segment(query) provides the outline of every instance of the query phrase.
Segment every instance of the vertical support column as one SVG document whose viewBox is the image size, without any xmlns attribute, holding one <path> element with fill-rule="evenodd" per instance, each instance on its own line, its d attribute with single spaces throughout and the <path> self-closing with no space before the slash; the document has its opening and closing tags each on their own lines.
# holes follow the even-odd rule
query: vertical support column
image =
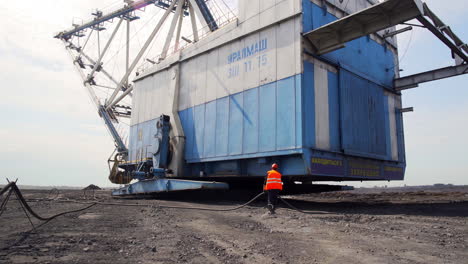
<svg viewBox="0 0 468 264">
<path fill-rule="evenodd" d="M 182 12 L 179 16 L 178 24 L 177 29 L 175 41 L 174 52 L 176 52 L 179 48 L 181 32 L 182 24 L 183 20 L 183 16 Z"/>
<path fill-rule="evenodd" d="M 126 34 L 126 69 L 127 72 L 129 68 L 129 64 L 130 48 L 130 19 L 127 19 Z M 128 85 L 128 76 L 126 80 L 125 79 L 125 84 Z"/>
<path fill-rule="evenodd" d="M 189 2 L 189 13 L 191 20 L 193 35 L 193 42 L 197 42 L 199 39 L 197 26 L 196 21 L 194 7 L 193 9 L 192 3 Z"/>
<path fill-rule="evenodd" d="M 159 59 L 160 60 L 161 60 L 165 59 L 174 33 L 177 22 L 179 18 L 182 14 L 182 8 L 185 1 L 186 0 L 179 0 L 178 3 L 177 7 L 170 26 L 169 30 L 163 50 Z"/>
</svg>

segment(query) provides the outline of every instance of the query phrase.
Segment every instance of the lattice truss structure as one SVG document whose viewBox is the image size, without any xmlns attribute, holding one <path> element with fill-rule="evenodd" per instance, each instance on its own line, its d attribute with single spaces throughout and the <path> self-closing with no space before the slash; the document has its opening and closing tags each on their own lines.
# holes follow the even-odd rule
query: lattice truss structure
<svg viewBox="0 0 468 264">
<path fill-rule="evenodd" d="M 128 138 L 128 124 L 125 120 L 131 116 L 131 104 L 133 87 L 132 80 L 150 66 L 163 60 L 172 53 L 176 52 L 235 19 L 235 11 L 223 0 L 142 0 L 138 1 L 124 0 L 123 3 L 117 3 L 123 7 L 107 10 L 95 10 L 92 14 L 93 18 L 88 21 L 79 23 L 74 20 L 72 28 L 59 33 L 54 36 L 62 41 L 74 64 L 93 103 L 115 141 L 117 152 L 125 155 L 127 151 L 126 142 Z"/>
</svg>

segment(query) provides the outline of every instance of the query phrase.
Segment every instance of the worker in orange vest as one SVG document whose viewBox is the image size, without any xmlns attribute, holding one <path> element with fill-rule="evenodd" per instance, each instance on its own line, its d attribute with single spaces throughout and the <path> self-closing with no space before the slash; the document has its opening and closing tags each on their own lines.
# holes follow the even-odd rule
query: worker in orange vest
<svg viewBox="0 0 468 264">
<path fill-rule="evenodd" d="M 267 206 L 270 212 L 270 214 L 275 214 L 275 208 L 277 204 L 279 191 L 280 192 L 283 188 L 283 183 L 281 179 L 282 176 L 280 172 L 278 172 L 278 165 L 275 163 L 271 165 L 272 170 L 268 171 L 265 179 L 264 188 L 268 195 L 268 204 Z"/>
</svg>

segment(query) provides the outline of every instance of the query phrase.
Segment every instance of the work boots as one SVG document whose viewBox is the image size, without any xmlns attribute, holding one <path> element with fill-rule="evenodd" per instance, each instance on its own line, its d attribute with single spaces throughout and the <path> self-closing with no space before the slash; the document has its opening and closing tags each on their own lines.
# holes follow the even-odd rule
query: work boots
<svg viewBox="0 0 468 264">
<path fill-rule="evenodd" d="M 267 207 L 269 211 L 270 214 L 275 214 L 275 209 L 273 205 L 272 204 L 268 204 Z"/>
</svg>

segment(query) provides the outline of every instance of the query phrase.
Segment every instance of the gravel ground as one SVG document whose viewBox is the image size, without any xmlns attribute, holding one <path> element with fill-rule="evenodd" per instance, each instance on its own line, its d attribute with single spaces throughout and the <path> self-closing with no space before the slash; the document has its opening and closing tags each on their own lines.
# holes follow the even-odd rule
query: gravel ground
<svg viewBox="0 0 468 264">
<path fill-rule="evenodd" d="M 5 212 L 0 217 L 0 263 L 346 263 L 468 263 L 468 188 L 462 188 L 455 191 L 432 190 L 372 192 L 368 190 L 291 196 L 285 197 L 290 203 L 311 213 L 305 214 L 282 207 L 278 209 L 276 217 L 266 216 L 265 201 L 261 200 L 239 210 L 228 212 L 218 212 L 159 208 L 158 205 L 186 206 L 201 206 L 215 208 L 234 206 L 248 200 L 256 194 L 252 193 L 191 193 L 154 199 L 112 199 L 107 191 L 97 191 L 94 196 L 89 193 L 85 198 L 82 191 L 62 190 L 58 196 L 46 190 L 27 190 L 22 192 L 30 201 L 31 207 L 41 215 L 46 216 L 63 211 L 81 208 L 85 204 L 65 203 L 63 199 L 73 199 L 83 201 L 96 201 L 147 204 L 152 206 L 132 207 L 97 205 L 83 212 L 62 216 L 29 232 L 31 226 L 20 206 L 12 196 Z M 32 202 L 38 198 L 57 198 L 54 200 Z M 35 226 L 40 225 L 40 220 L 32 219 Z"/>
</svg>

